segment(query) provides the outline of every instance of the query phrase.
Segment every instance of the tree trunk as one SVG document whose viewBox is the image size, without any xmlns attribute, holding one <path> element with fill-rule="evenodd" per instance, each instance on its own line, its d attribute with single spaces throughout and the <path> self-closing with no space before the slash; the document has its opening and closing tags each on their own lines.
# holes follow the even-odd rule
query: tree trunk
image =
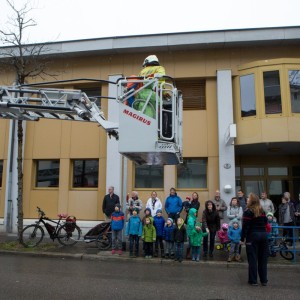
<svg viewBox="0 0 300 300">
<path fill-rule="evenodd" d="M 17 216 L 18 222 L 18 236 L 20 236 L 20 234 L 23 228 L 23 126 L 23 122 L 19 120 L 18 123 L 18 154 L 17 159 L 18 179 L 18 196 L 17 200 L 18 208 L 18 218 Z"/>
</svg>

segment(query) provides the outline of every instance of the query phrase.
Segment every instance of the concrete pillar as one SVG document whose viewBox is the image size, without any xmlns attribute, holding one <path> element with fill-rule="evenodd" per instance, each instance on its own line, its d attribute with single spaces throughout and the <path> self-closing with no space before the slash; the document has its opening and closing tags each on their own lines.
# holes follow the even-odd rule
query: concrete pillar
<svg viewBox="0 0 300 300">
<path fill-rule="evenodd" d="M 219 178 L 221 197 L 229 204 L 231 198 L 236 195 L 235 186 L 235 156 L 233 140 L 235 136 L 235 125 L 233 119 L 233 109 L 232 86 L 231 70 L 217 70 L 217 95 L 218 117 L 218 132 L 219 154 Z"/>
</svg>

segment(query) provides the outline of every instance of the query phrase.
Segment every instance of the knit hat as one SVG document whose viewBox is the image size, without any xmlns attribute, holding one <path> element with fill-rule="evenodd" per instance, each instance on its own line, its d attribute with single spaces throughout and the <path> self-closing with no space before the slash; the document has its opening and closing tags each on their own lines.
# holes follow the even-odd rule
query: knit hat
<svg viewBox="0 0 300 300">
<path fill-rule="evenodd" d="M 118 207 L 120 210 L 121 206 L 118 202 L 117 204 L 116 202 L 115 207 Z"/>
<path fill-rule="evenodd" d="M 274 217 L 273 213 L 272 212 L 268 212 L 266 216 L 267 218 L 269 216 Z"/>
<path fill-rule="evenodd" d="M 232 225 L 235 223 L 239 224 L 239 222 L 237 218 L 234 218 L 232 221 Z"/>
<path fill-rule="evenodd" d="M 166 219 L 169 220 L 173 225 L 173 219 L 171 218 Z"/>
<path fill-rule="evenodd" d="M 162 210 L 161 209 L 157 209 L 156 214 L 158 213 L 162 213 Z"/>
<path fill-rule="evenodd" d="M 137 211 L 135 212 L 139 213 L 139 209 L 135 207 L 135 209 L 134 207 L 132 211 Z"/>
<path fill-rule="evenodd" d="M 145 214 L 147 210 L 149 212 L 150 212 L 151 215 L 151 210 L 148 206 L 144 211 Z"/>
</svg>

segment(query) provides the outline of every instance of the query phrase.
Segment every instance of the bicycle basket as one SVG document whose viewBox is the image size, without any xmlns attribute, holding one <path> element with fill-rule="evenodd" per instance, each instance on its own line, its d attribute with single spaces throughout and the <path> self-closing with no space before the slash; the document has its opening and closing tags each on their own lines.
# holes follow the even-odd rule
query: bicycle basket
<svg viewBox="0 0 300 300">
<path fill-rule="evenodd" d="M 67 232 L 70 233 L 74 232 L 74 231 L 76 227 L 76 217 L 74 216 L 68 216 L 66 219 L 65 227 Z"/>
</svg>

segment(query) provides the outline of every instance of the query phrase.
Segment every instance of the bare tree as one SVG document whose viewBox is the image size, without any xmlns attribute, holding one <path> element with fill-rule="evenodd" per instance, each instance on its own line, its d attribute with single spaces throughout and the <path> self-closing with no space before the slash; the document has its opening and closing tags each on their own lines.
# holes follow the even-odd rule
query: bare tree
<svg viewBox="0 0 300 300">
<path fill-rule="evenodd" d="M 50 50 L 45 43 L 32 44 L 26 43 L 25 37 L 25 33 L 37 24 L 29 15 L 33 8 L 30 4 L 29 0 L 18 9 L 13 0 L 6 0 L 7 3 L 12 11 L 12 16 L 8 17 L 7 29 L 0 29 L 0 39 L 4 46 L 0 48 L 0 54 L 2 58 L 0 62 L 1 66 L 14 71 L 16 75 L 15 85 L 19 85 L 24 84 L 27 78 L 39 77 L 43 79 L 45 75 L 56 76 L 50 74 L 46 71 L 50 62 L 49 58 L 46 54 Z M 18 155 L 17 159 L 18 179 L 18 196 L 17 200 L 18 206 L 18 233 L 20 234 L 23 228 L 23 130 L 22 121 L 18 120 Z"/>
</svg>

